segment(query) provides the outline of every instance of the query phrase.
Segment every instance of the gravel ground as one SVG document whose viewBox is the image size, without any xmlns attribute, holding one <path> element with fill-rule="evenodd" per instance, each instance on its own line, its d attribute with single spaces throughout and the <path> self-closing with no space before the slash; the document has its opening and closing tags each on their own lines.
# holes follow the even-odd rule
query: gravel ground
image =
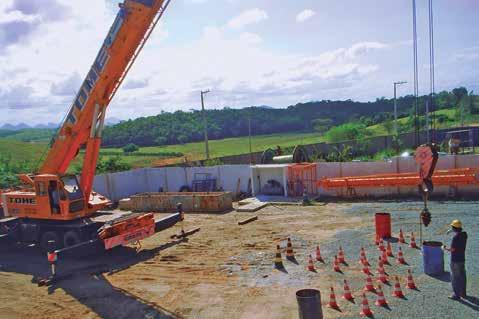
<svg viewBox="0 0 479 319">
<path fill-rule="evenodd" d="M 451 294 L 449 275 L 449 254 L 445 252 L 445 274 L 440 278 L 434 278 L 424 274 L 422 267 L 423 266 L 421 251 L 402 246 L 406 260 L 410 266 L 399 266 L 394 263 L 390 266 L 386 266 L 386 272 L 402 276 L 402 287 L 407 299 L 403 300 L 391 297 L 391 287 L 383 287 L 386 298 L 390 305 L 390 309 L 378 308 L 373 304 L 377 297 L 372 293 L 367 294 L 370 306 L 377 318 L 479 318 L 479 266 L 478 261 L 479 239 L 478 235 L 479 227 L 479 220 L 477 216 L 479 209 L 479 202 L 431 202 L 429 206 L 432 217 L 432 221 L 428 228 L 423 228 L 423 240 L 434 240 L 443 242 L 449 246 L 453 234 L 446 234 L 450 222 L 456 218 L 461 220 L 469 236 L 466 254 L 467 282 L 467 288 L 468 300 L 454 301 L 448 298 Z M 408 243 L 410 232 L 415 232 L 417 242 L 419 242 L 418 212 L 422 209 L 422 202 L 382 202 L 366 204 L 353 204 L 347 211 L 353 216 L 360 214 L 367 214 L 372 221 L 376 211 L 391 212 L 393 236 L 398 236 L 399 228 L 403 229 Z M 358 254 L 358 247 L 362 245 L 367 247 L 369 261 L 378 259 L 378 254 L 373 241 L 374 225 L 372 222 L 370 227 L 342 232 L 336 236 L 337 242 L 325 245 L 325 254 L 330 256 L 340 242 L 345 249 L 346 255 L 356 262 Z M 358 318 L 359 304 L 351 304 L 339 299 L 342 314 L 328 309 L 325 313 L 325 317 Z M 409 267 L 412 271 L 420 291 L 412 291 L 405 288 L 405 277 Z M 348 278 L 348 267 L 344 267 L 346 274 L 336 277 L 336 288 L 337 294 L 342 294 L 341 278 Z M 351 285 L 356 296 L 363 283 L 354 278 Z M 322 291 L 323 302 L 328 300 L 329 296 L 323 288 Z M 393 252 L 397 251 L 398 243 L 393 243 Z M 376 263 L 372 263 L 375 269 Z"/>
</svg>

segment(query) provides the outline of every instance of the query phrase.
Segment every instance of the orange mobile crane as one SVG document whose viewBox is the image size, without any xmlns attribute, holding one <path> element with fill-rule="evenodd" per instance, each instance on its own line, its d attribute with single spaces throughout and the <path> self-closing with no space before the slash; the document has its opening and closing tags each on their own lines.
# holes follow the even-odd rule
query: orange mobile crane
<svg viewBox="0 0 479 319">
<path fill-rule="evenodd" d="M 107 198 L 92 191 L 92 187 L 99 153 L 106 109 L 169 4 L 170 0 L 124 0 L 114 22 L 63 123 L 53 140 L 45 160 L 37 172 L 19 177 L 25 185 L 22 190 L 0 193 L 5 218 L 0 220 L 0 239 L 9 238 L 19 242 L 40 244 L 42 248 L 48 251 L 90 243 L 100 243 L 106 250 L 148 237 L 159 231 L 170 227 L 183 219 L 182 214 L 176 213 L 156 222 L 152 214 L 98 212 L 111 204 Z M 70 164 L 82 148 L 85 148 L 83 165 L 80 179 L 65 175 Z"/>
</svg>

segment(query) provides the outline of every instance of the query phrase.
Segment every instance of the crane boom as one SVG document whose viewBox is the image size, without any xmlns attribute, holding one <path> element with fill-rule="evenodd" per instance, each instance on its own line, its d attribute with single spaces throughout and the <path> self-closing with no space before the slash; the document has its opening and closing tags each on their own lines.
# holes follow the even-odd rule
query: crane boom
<svg viewBox="0 0 479 319">
<path fill-rule="evenodd" d="M 46 158 L 37 173 L 20 175 L 21 180 L 28 186 L 22 188 L 0 193 L 0 200 L 4 218 L 0 218 L 0 241 L 6 238 L 12 241 L 38 245 L 48 252 L 65 256 L 84 250 L 110 249 L 147 238 L 162 230 L 168 229 L 183 219 L 183 214 L 179 212 L 158 220 L 150 213 L 145 214 L 119 211 L 102 211 L 111 204 L 108 198 L 92 191 L 93 182 L 101 141 L 106 109 L 169 4 L 170 0 L 125 0 L 119 5 L 120 9 L 96 58 L 70 108 L 66 118 L 52 142 Z M 80 182 L 77 177 L 65 175 L 70 164 L 81 148 L 85 149 L 84 158 Z"/>
<path fill-rule="evenodd" d="M 77 94 L 65 120 L 52 142 L 45 160 L 37 173 L 44 174 L 64 175 L 73 159 L 78 155 L 80 148 L 85 147 L 85 153 L 80 183 L 84 195 L 88 199 L 91 190 L 100 147 L 106 109 L 151 33 L 171 0 L 126 0 L 119 5 L 120 9 L 96 58 Z"/>
</svg>

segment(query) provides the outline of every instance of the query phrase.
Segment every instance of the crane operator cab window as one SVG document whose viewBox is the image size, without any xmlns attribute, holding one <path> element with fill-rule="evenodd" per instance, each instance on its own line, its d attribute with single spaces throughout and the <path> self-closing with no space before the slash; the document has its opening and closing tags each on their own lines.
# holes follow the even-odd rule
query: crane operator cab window
<svg viewBox="0 0 479 319">
<path fill-rule="evenodd" d="M 60 214 L 60 193 L 58 187 L 58 183 L 55 181 L 50 181 L 49 184 L 48 188 L 48 192 L 50 204 L 51 209 L 53 214 Z"/>
<path fill-rule="evenodd" d="M 64 189 L 66 197 L 70 201 L 69 208 L 69 212 L 74 213 L 83 210 L 85 206 L 83 193 L 80 188 L 78 182 L 77 178 L 74 176 L 68 176 L 61 178 L 64 185 Z"/>
</svg>

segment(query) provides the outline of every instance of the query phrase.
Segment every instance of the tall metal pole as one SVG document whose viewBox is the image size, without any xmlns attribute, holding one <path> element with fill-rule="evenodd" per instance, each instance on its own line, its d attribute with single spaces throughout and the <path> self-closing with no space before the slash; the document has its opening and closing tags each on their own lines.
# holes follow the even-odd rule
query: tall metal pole
<svg viewBox="0 0 479 319">
<path fill-rule="evenodd" d="M 394 82 L 394 132 L 397 137 L 399 135 L 398 128 L 398 121 L 397 102 L 397 86 L 403 84 L 408 83 L 405 81 L 401 81 L 397 82 Z"/>
<path fill-rule="evenodd" d="M 204 95 L 210 92 L 211 91 L 207 90 L 205 91 L 201 91 L 201 98 L 202 112 L 204 131 L 205 147 L 205 151 L 206 159 L 210 159 L 208 141 L 208 134 L 207 129 L 208 131 L 207 119 L 205 110 L 204 105 Z"/>
<path fill-rule="evenodd" d="M 251 113 L 248 118 L 248 130 L 249 142 L 249 146 L 250 162 L 250 166 L 252 163 L 252 148 L 251 131 Z"/>
</svg>

